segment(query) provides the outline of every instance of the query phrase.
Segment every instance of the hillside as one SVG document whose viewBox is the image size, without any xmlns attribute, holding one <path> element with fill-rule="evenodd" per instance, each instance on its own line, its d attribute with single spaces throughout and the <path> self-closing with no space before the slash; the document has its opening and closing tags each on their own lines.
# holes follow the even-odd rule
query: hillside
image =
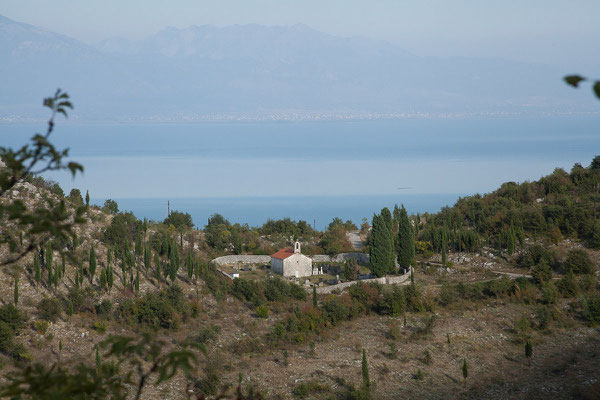
<svg viewBox="0 0 600 400">
<path fill-rule="evenodd" d="M 598 290 L 597 211 L 599 163 L 596 157 L 589 167 L 574 166 L 570 174 L 559 169 L 535 182 L 507 183 L 491 194 L 460 199 L 457 204 L 432 215 L 413 216 L 417 254 L 414 283 L 404 286 L 359 284 L 342 293 L 319 295 L 316 301 L 300 285 L 275 278 L 226 279 L 209 262 L 214 256 L 233 253 L 267 253 L 288 244 L 291 237 L 298 237 L 310 252 L 341 252 L 348 244 L 345 233 L 357 227 L 336 219 L 325 232 L 315 232 L 304 221 L 270 221 L 259 229 L 233 224 L 216 214 L 202 230 L 193 229 L 189 215 L 176 211 L 164 222 L 140 221 L 131 213 L 117 211 L 117 204 L 85 208 L 85 224 L 78 225 L 71 241 L 59 241 L 48 237 L 44 245 L 18 262 L 5 266 L 1 272 L 0 347 L 4 377 L 30 362 L 74 368 L 77 362 L 93 364 L 96 345 L 112 335 L 136 335 L 150 331 L 163 341 L 164 350 L 182 349 L 191 342 L 199 346 L 199 364 L 188 376 L 178 373 L 174 379 L 155 386 L 152 380 L 145 389 L 144 398 L 181 398 L 184 393 L 212 397 L 229 387 L 232 395 L 240 374 L 244 393 L 259 393 L 266 398 L 365 398 L 361 377 L 361 350 L 366 349 L 373 398 L 597 398 L 600 392 L 599 369 L 600 342 L 596 325 L 600 320 L 600 295 Z M 46 196 L 65 200 L 70 210 L 85 203 L 78 190 L 65 196 L 59 186 L 35 176 L 18 186 L 9 198 L 22 199 L 32 208 Z M 108 367 L 115 358 L 100 351 L 98 364 Z M 17 309 L 13 308 L 15 277 L 19 275 Z M 523 350 L 526 342 L 533 345 L 533 356 L 528 361 Z M 470 373 L 463 384 L 462 361 L 467 359 Z"/>
</svg>

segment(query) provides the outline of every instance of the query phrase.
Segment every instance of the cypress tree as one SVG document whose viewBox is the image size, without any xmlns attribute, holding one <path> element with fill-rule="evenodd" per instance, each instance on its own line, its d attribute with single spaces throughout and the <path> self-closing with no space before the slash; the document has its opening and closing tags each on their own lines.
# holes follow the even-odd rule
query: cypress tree
<svg viewBox="0 0 600 400">
<path fill-rule="evenodd" d="M 46 266 L 48 269 L 48 286 L 51 286 L 53 281 L 52 280 L 52 276 L 53 256 L 53 252 L 50 246 L 51 245 L 49 245 L 45 253 L 46 257 Z"/>
<path fill-rule="evenodd" d="M 107 282 L 107 273 L 106 269 L 102 268 L 100 275 L 100 285 L 102 290 L 106 290 Z"/>
<path fill-rule="evenodd" d="M 532 345 L 530 340 L 526 340 L 528 341 L 525 344 L 525 355 L 528 361 L 528 364 L 531 365 L 532 349 Z"/>
<path fill-rule="evenodd" d="M 107 268 L 106 266 L 106 286 L 110 292 L 110 289 L 112 289 L 115 278 L 115 276 L 113 272 L 113 269 L 111 265 L 110 264 Z"/>
<path fill-rule="evenodd" d="M 96 257 L 94 245 L 92 244 L 90 251 L 89 260 L 89 276 L 91 285 L 93 283 L 93 279 L 95 274 L 97 265 L 96 261 Z"/>
<path fill-rule="evenodd" d="M 407 269 L 414 264 L 415 251 L 414 236 L 413 230 L 405 208 L 402 204 L 399 215 L 398 242 L 398 262 L 401 268 Z"/>
<path fill-rule="evenodd" d="M 160 261 L 158 253 L 155 253 L 155 257 L 154 258 L 156 271 L 155 276 L 159 284 L 160 284 L 161 278 L 162 276 L 160 264 Z"/>
<path fill-rule="evenodd" d="M 61 272 L 60 276 L 61 280 L 62 278 L 65 274 L 66 268 L 66 261 L 64 253 L 61 258 Z"/>
<path fill-rule="evenodd" d="M 151 251 L 149 247 L 147 246 L 145 246 L 144 255 L 144 266 L 147 272 L 151 267 Z"/>
<path fill-rule="evenodd" d="M 100 370 L 101 366 L 102 366 L 101 359 L 99 354 L 98 345 L 96 345 L 95 348 L 95 358 L 96 370 Z"/>
<path fill-rule="evenodd" d="M 136 268 L 135 288 L 135 290 L 136 296 L 139 292 L 139 282 L 140 280 L 139 269 Z"/>
<path fill-rule="evenodd" d="M 78 246 L 79 243 L 77 234 L 76 233 L 75 231 L 73 234 L 73 249 L 75 250 Z"/>
<path fill-rule="evenodd" d="M 48 267 L 48 287 L 50 288 L 53 284 L 53 269 L 52 264 L 49 264 Z"/>
<path fill-rule="evenodd" d="M 78 290 L 80 287 L 79 270 L 78 268 L 77 268 L 75 272 L 75 286 Z"/>
<path fill-rule="evenodd" d="M 313 285 L 313 298 L 312 296 L 313 303 L 313 307 L 317 308 L 318 305 L 317 300 L 317 294 L 316 287 L 317 286 Z"/>
<path fill-rule="evenodd" d="M 468 365 L 466 359 L 467 358 L 463 358 L 462 371 L 462 373 L 464 381 L 464 385 L 466 386 L 466 382 L 468 377 Z"/>
<path fill-rule="evenodd" d="M 369 388 L 370 386 L 370 380 L 369 375 L 368 366 L 365 349 L 363 349 L 362 356 L 362 375 L 363 387 L 365 388 Z"/>
<path fill-rule="evenodd" d="M 188 252 L 188 256 L 186 264 L 187 268 L 188 277 L 191 279 L 193 275 L 194 270 L 193 265 L 193 257 L 191 249 Z"/>
<path fill-rule="evenodd" d="M 36 251 L 34 254 L 34 269 L 35 279 L 36 283 L 39 283 L 41 280 L 41 271 L 40 264 L 39 255 Z"/>
<path fill-rule="evenodd" d="M 74 310 L 72 301 L 70 299 L 68 302 L 67 314 L 69 317 L 73 315 L 74 314 Z"/>
<path fill-rule="evenodd" d="M 139 257 L 143 255 L 142 253 L 143 251 L 142 240 L 141 235 L 138 234 L 136 237 L 135 242 L 135 255 Z"/>
<path fill-rule="evenodd" d="M 107 266 L 110 266 L 112 262 L 112 251 L 111 247 L 108 247 L 107 250 Z"/>
<path fill-rule="evenodd" d="M 86 191 L 85 201 L 86 203 L 86 207 L 89 207 L 90 198 L 89 193 L 89 191 Z"/>
<path fill-rule="evenodd" d="M 372 221 L 372 227 L 369 244 L 369 250 L 371 270 L 377 277 L 384 276 L 390 269 L 390 262 L 393 267 L 393 238 L 392 238 L 387 224 L 382 216 L 374 214 Z"/>
<path fill-rule="evenodd" d="M 17 306 L 19 301 L 19 278 L 18 273 L 16 276 L 15 274 L 14 285 L 14 291 L 13 295 L 14 305 Z"/>
<path fill-rule="evenodd" d="M 442 263 L 444 267 L 447 265 L 447 237 L 444 230 L 443 232 L 442 230 L 441 237 L 441 255 Z"/>
</svg>

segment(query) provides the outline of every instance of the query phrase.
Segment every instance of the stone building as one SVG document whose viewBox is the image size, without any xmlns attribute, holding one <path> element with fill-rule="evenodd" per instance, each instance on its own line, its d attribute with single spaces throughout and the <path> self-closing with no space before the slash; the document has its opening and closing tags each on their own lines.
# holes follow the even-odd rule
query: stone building
<svg viewBox="0 0 600 400">
<path fill-rule="evenodd" d="M 312 266 L 312 259 L 302 254 L 300 244 L 297 240 L 294 245 L 294 250 L 287 249 L 283 249 L 271 255 L 271 270 L 275 273 L 277 273 L 286 277 L 303 277 L 312 275 L 313 271 Z"/>
</svg>

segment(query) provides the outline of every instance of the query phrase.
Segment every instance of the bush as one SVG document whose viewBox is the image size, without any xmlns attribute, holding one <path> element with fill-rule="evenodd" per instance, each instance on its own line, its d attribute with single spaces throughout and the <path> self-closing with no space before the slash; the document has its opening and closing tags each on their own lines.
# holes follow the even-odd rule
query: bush
<svg viewBox="0 0 600 400">
<path fill-rule="evenodd" d="M 542 297 L 542 301 L 546 304 L 555 304 L 559 294 L 556 285 L 551 281 L 546 283 L 541 287 Z"/>
<path fill-rule="evenodd" d="M 443 306 L 447 306 L 456 301 L 458 294 L 454 286 L 451 285 L 446 282 L 444 282 L 441 287 L 440 292 L 436 300 L 439 304 Z"/>
<path fill-rule="evenodd" d="M 98 333 L 103 334 L 105 333 L 108 327 L 108 323 L 106 321 L 102 320 L 98 321 L 97 321 L 92 324 L 92 329 L 93 329 L 98 332 Z"/>
<path fill-rule="evenodd" d="M 185 298 L 181 289 L 177 284 L 173 284 L 166 289 L 152 293 L 146 293 L 143 297 L 134 300 L 132 299 L 127 300 L 121 304 L 119 311 L 121 317 L 127 319 L 134 319 L 137 323 L 146 324 L 167 329 L 177 329 L 182 319 L 186 319 L 189 315 L 190 311 L 189 305 Z"/>
<path fill-rule="evenodd" d="M 566 259 L 564 263 L 564 271 L 572 270 L 576 274 L 588 274 L 593 273 L 594 269 L 594 265 L 586 251 L 582 249 L 573 249 L 568 252 Z"/>
<path fill-rule="evenodd" d="M 547 328 L 550 321 L 551 320 L 551 316 L 550 312 L 546 306 L 541 305 L 536 307 L 535 312 L 536 317 L 538 321 L 538 329 L 543 330 Z"/>
<path fill-rule="evenodd" d="M 268 318 L 270 312 L 269 307 L 265 304 L 261 304 L 261 305 L 257 307 L 255 311 L 256 311 L 257 316 L 261 318 Z"/>
<path fill-rule="evenodd" d="M 327 384 L 319 382 L 315 380 L 310 380 L 312 381 L 304 382 L 299 384 L 292 390 L 292 394 L 296 397 L 302 399 L 306 398 L 310 395 L 313 395 L 318 393 L 322 393 L 329 392 L 330 388 Z"/>
<path fill-rule="evenodd" d="M 74 287 L 68 291 L 65 301 L 65 307 L 68 307 L 69 301 L 72 303 L 74 312 L 80 312 L 87 309 L 91 311 L 92 307 L 97 295 L 95 291 L 91 287 L 87 287 L 82 289 Z"/>
<path fill-rule="evenodd" d="M 217 338 L 221 330 L 220 326 L 212 325 L 208 325 L 201 328 L 197 334 L 192 336 L 187 339 L 196 344 L 201 344 L 203 345 L 213 341 Z"/>
<path fill-rule="evenodd" d="M 34 321 L 33 325 L 33 329 L 39 334 L 45 335 L 50 325 L 50 322 L 46 320 L 41 319 L 39 320 Z"/>
<path fill-rule="evenodd" d="M 13 304 L 8 304 L 0 307 L 0 352 L 1 352 L 15 359 L 20 360 L 29 357 L 21 343 L 15 343 L 14 339 L 19 329 L 21 329 L 25 321 L 25 317 Z"/>
<path fill-rule="evenodd" d="M 26 316 L 16 307 L 10 303 L 0 307 L 0 321 L 8 325 L 11 330 L 16 331 L 20 329 L 23 325 L 26 320 Z"/>
<path fill-rule="evenodd" d="M 42 319 L 53 322 L 55 322 L 61 317 L 62 313 L 62 304 L 58 299 L 54 298 L 44 298 L 39 302 L 37 306 L 38 316 Z"/>
<path fill-rule="evenodd" d="M 600 295 L 594 295 L 596 296 L 587 297 L 582 300 L 582 315 L 584 319 L 593 324 L 600 323 Z"/>
<path fill-rule="evenodd" d="M 110 314 L 113 309 L 113 305 L 112 301 L 108 299 L 105 299 L 100 303 L 94 306 L 96 314 L 103 316 L 106 316 Z"/>
</svg>

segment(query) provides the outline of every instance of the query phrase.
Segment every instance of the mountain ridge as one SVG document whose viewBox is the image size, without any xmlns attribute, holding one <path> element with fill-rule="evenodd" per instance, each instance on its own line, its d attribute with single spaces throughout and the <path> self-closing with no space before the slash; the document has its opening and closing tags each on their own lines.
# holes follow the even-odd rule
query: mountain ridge
<svg viewBox="0 0 600 400">
<path fill-rule="evenodd" d="M 254 24 L 215 27 L 208 25 L 164 29 L 139 41 L 111 38 L 92 46 L 71 38 L 5 18 L 0 21 L 0 53 L 6 56 L 7 62 L 0 66 L 0 73 L 11 77 L 0 97 L 0 117 L 28 115 L 37 108 L 31 101 L 58 86 L 67 90 L 84 106 L 73 113 L 76 118 L 104 120 L 128 118 L 183 119 L 209 115 L 286 115 L 292 110 L 298 115 L 338 113 L 349 117 L 366 114 L 415 115 L 419 113 L 564 112 L 581 109 L 581 99 L 560 81 L 562 71 L 550 66 L 492 59 L 420 57 L 387 42 L 361 38 L 342 38 L 317 31 L 305 25 L 283 26 L 265 26 Z"/>
</svg>

